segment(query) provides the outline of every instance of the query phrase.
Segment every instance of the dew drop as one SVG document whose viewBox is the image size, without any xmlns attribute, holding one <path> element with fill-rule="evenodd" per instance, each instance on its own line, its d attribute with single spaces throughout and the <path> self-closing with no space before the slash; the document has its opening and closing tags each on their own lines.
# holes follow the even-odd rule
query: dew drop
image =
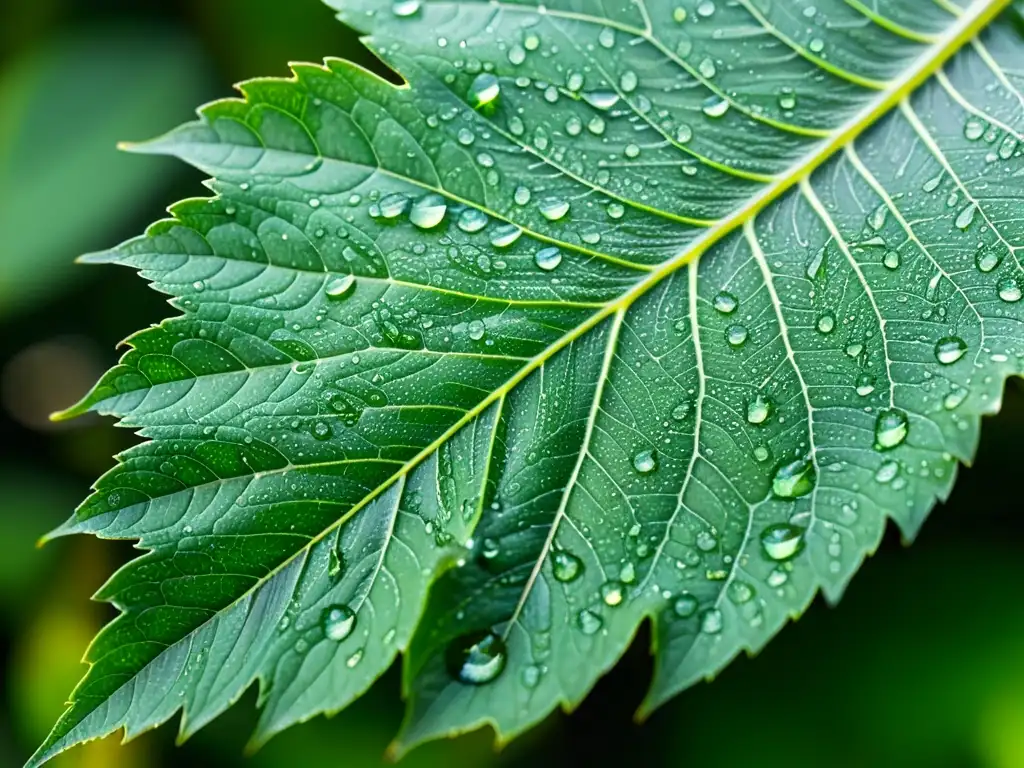
<svg viewBox="0 0 1024 768">
<path fill-rule="evenodd" d="M 807 459 L 800 459 L 781 466 L 776 472 L 773 478 L 773 491 L 776 496 L 783 499 L 793 499 L 807 495 L 813 490 L 816 480 L 815 470 L 811 461 Z"/>
<path fill-rule="evenodd" d="M 685 144 L 692 140 L 693 136 L 692 128 L 689 125 L 683 124 L 676 129 L 676 141 L 681 144 Z"/>
<path fill-rule="evenodd" d="M 510 246 L 517 241 L 522 234 L 522 230 L 514 224 L 505 224 L 494 229 L 491 235 L 490 241 L 493 246 L 500 248 L 505 248 Z"/>
<path fill-rule="evenodd" d="M 610 607 L 615 607 L 623 603 L 625 586 L 621 581 L 609 581 L 602 585 L 601 590 L 601 596 L 604 603 Z"/>
<path fill-rule="evenodd" d="M 782 87 L 778 96 L 778 103 L 780 108 L 784 110 L 793 110 L 796 106 L 797 101 L 795 93 L 791 87 Z"/>
<path fill-rule="evenodd" d="M 409 216 L 410 221 L 417 227 L 423 229 L 432 229 L 442 222 L 447 212 L 447 205 L 443 197 L 437 194 L 429 194 L 415 201 L 412 207 Z"/>
<path fill-rule="evenodd" d="M 568 212 L 570 208 L 570 204 L 566 201 L 559 198 L 550 197 L 543 200 L 539 203 L 539 209 L 542 215 L 550 221 L 557 221 L 563 218 Z"/>
<path fill-rule="evenodd" d="M 714 309 L 723 314 L 732 314 L 737 308 L 739 303 L 737 298 L 732 294 L 723 290 L 715 296 L 713 300 L 713 305 Z"/>
<path fill-rule="evenodd" d="M 699 605 L 698 601 L 692 594 L 684 592 L 675 599 L 672 606 L 673 611 L 678 618 L 689 618 L 695 614 Z"/>
<path fill-rule="evenodd" d="M 377 205 L 380 217 L 387 219 L 394 219 L 405 213 L 408 209 L 410 204 L 410 200 L 405 194 L 399 193 L 392 193 L 382 198 Z"/>
<path fill-rule="evenodd" d="M 404 18 L 415 15 L 421 9 L 421 0 L 397 0 L 392 5 L 392 12 L 395 16 Z"/>
<path fill-rule="evenodd" d="M 585 609 L 579 612 L 577 616 L 577 624 L 584 635 L 590 636 L 596 634 L 603 627 L 603 621 L 600 616 L 589 610 Z"/>
<path fill-rule="evenodd" d="M 974 141 L 982 137 L 985 131 L 986 126 L 983 122 L 975 118 L 971 118 L 967 120 L 964 129 L 964 137 L 971 141 Z"/>
<path fill-rule="evenodd" d="M 354 292 L 356 285 L 356 280 L 355 275 L 349 275 L 334 277 L 327 281 L 325 288 L 325 292 L 328 298 L 333 301 L 342 301 L 350 297 Z"/>
<path fill-rule="evenodd" d="M 696 10 L 698 15 L 705 18 L 711 17 L 715 12 L 716 8 L 715 3 L 711 0 L 704 0 L 697 6 Z"/>
<path fill-rule="evenodd" d="M 729 345 L 733 347 L 741 347 L 746 341 L 748 337 L 748 332 L 746 327 L 742 325 L 737 324 L 729 327 L 726 331 L 726 339 Z"/>
<path fill-rule="evenodd" d="M 615 44 L 615 31 L 609 27 L 603 27 L 598 36 L 598 41 L 601 46 L 607 49 L 613 48 Z"/>
<path fill-rule="evenodd" d="M 706 57 L 698 64 L 698 70 L 703 77 L 709 79 L 714 77 L 717 73 L 717 69 L 713 61 L 710 57 Z"/>
<path fill-rule="evenodd" d="M 477 76 L 473 81 L 470 87 L 469 96 L 470 103 L 476 108 L 479 109 L 495 102 L 498 98 L 500 94 L 500 84 L 497 77 L 491 73 L 485 72 Z"/>
<path fill-rule="evenodd" d="M 468 334 L 471 339 L 477 341 L 482 340 L 486 333 L 486 328 L 484 324 L 480 319 L 471 321 L 468 325 Z"/>
<path fill-rule="evenodd" d="M 574 581 L 582 574 L 584 567 L 581 559 L 571 553 L 564 550 L 558 550 L 552 556 L 552 568 L 555 579 L 563 583 L 568 583 Z"/>
<path fill-rule="evenodd" d="M 939 363 L 946 365 L 950 365 L 961 359 L 966 353 L 968 348 L 966 343 L 958 337 L 952 336 L 941 338 L 936 344 L 935 349 L 935 356 Z"/>
<path fill-rule="evenodd" d="M 882 203 L 871 212 L 867 219 L 867 224 L 872 230 L 877 232 L 883 228 L 888 217 L 889 209 L 888 204 Z"/>
<path fill-rule="evenodd" d="M 957 216 L 954 223 L 956 227 L 962 230 L 968 229 L 973 222 L 977 208 L 973 202 L 971 202 L 961 210 Z"/>
<path fill-rule="evenodd" d="M 632 71 L 626 71 L 620 78 L 620 89 L 626 93 L 630 93 L 636 89 L 639 83 L 636 73 Z"/>
<path fill-rule="evenodd" d="M 448 647 L 445 657 L 447 669 L 452 678 L 464 684 L 478 686 L 492 682 L 501 674 L 507 664 L 507 651 L 504 641 L 493 632 L 486 631 L 469 634 L 457 639 Z"/>
<path fill-rule="evenodd" d="M 1014 303 L 1018 301 L 1022 298 L 1022 291 L 1020 285 L 1014 277 L 1008 276 L 1000 280 L 997 285 L 998 296 L 1002 300 L 1009 303 Z"/>
<path fill-rule="evenodd" d="M 633 466 L 635 470 L 641 474 L 649 474 L 657 469 L 657 458 L 654 450 L 644 450 L 636 454 L 633 458 Z"/>
<path fill-rule="evenodd" d="M 583 100 L 596 109 L 606 111 L 615 106 L 618 102 L 620 97 L 615 91 L 597 91 L 585 92 L 582 96 Z"/>
<path fill-rule="evenodd" d="M 759 394 L 747 404 L 747 422 L 757 425 L 762 424 L 767 420 L 771 413 L 772 405 L 770 401 Z"/>
<path fill-rule="evenodd" d="M 904 442 L 909 432 L 909 423 L 905 413 L 897 409 L 889 409 L 880 412 L 876 420 L 875 433 L 875 447 L 879 450 L 891 450 Z"/>
<path fill-rule="evenodd" d="M 524 206 L 528 204 L 532 196 L 530 190 L 524 186 L 518 186 L 514 193 L 514 200 L 517 205 Z"/>
<path fill-rule="evenodd" d="M 535 256 L 535 263 L 541 270 L 550 272 L 556 269 L 561 263 L 563 258 L 560 250 L 556 246 L 539 250 Z"/>
<path fill-rule="evenodd" d="M 857 379 L 855 386 L 857 394 L 862 397 L 872 394 L 875 390 L 875 378 L 869 374 L 861 374 Z"/>
<path fill-rule="evenodd" d="M 702 613 L 701 620 L 701 631 L 707 634 L 712 635 L 720 633 L 722 630 L 724 622 L 722 612 L 717 609 L 711 609 Z"/>
<path fill-rule="evenodd" d="M 888 250 L 883 257 L 883 264 L 887 269 L 894 270 L 898 269 L 900 265 L 900 257 L 898 252 L 894 250 Z"/>
<path fill-rule="evenodd" d="M 457 226 L 463 231 L 469 233 L 475 233 L 485 228 L 489 222 L 488 216 L 480 210 L 473 208 L 468 208 L 459 215 L 457 222 Z"/>
<path fill-rule="evenodd" d="M 984 250 L 979 252 L 976 258 L 976 265 L 979 270 L 984 273 L 990 272 L 998 266 L 1001 260 L 1000 254 L 993 250 Z"/>
<path fill-rule="evenodd" d="M 702 110 L 705 115 L 714 118 L 719 118 L 723 116 L 728 112 L 730 105 L 728 101 L 723 97 L 717 95 L 713 95 L 704 100 L 702 106 Z"/>
<path fill-rule="evenodd" d="M 356 627 L 356 615 L 348 605 L 340 604 L 323 609 L 321 621 L 324 633 L 327 638 L 337 642 L 341 642 L 350 636 Z"/>
<path fill-rule="evenodd" d="M 818 331 L 825 334 L 829 334 L 834 330 L 835 324 L 835 316 L 831 313 L 825 313 L 818 318 L 817 323 L 817 327 Z"/>
<path fill-rule="evenodd" d="M 790 559 L 797 555 L 802 549 L 804 544 L 804 529 L 788 523 L 778 523 L 766 527 L 762 532 L 760 537 L 763 550 L 768 557 L 775 561 L 782 561 Z"/>
<path fill-rule="evenodd" d="M 875 481 L 881 484 L 886 484 L 892 481 L 897 475 L 899 471 L 899 464 L 894 461 L 889 461 L 882 464 L 875 473 Z"/>
</svg>

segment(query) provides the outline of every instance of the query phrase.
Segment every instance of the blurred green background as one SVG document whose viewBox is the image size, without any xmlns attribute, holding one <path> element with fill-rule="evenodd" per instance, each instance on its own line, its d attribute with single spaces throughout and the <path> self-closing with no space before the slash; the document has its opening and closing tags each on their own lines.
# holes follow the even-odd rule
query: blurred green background
<svg viewBox="0 0 1024 768">
<path fill-rule="evenodd" d="M 11 0 L 0 24 L 0 385 L 3 458 L 0 473 L 0 766 L 19 766 L 45 735 L 83 669 L 78 662 L 90 638 L 113 611 L 87 598 L 132 551 L 130 547 L 88 539 L 63 540 L 37 551 L 35 539 L 65 518 L 132 436 L 97 418 L 53 426 L 46 414 L 73 403 L 116 357 L 115 342 L 171 311 L 136 276 L 120 269 L 73 266 L 73 257 L 137 234 L 173 200 L 205 193 L 199 176 L 172 161 L 121 155 L 115 141 L 149 138 L 189 118 L 198 103 L 231 93 L 231 83 L 247 76 L 286 74 L 285 62 L 343 55 L 374 67 L 375 61 L 317 0 Z M 686 692 L 640 727 L 631 720 L 651 670 L 646 628 L 621 664 L 572 716 L 555 714 L 539 729 L 497 754 L 486 731 L 418 750 L 402 763 L 407 766 L 742 766 L 823 766 L 1024 767 L 1024 540 L 1018 447 L 1024 434 L 1024 389 L 1011 381 L 1001 417 L 987 422 L 976 469 L 965 470 L 950 502 L 937 508 L 915 547 L 906 550 L 893 530 L 835 610 L 820 602 L 756 659 L 740 659 L 715 682 Z M 241 755 L 255 716 L 253 695 L 179 750 L 171 725 L 120 748 L 116 737 L 75 750 L 56 761 L 59 766 L 155 768 L 166 766 L 378 766 L 402 716 L 397 671 L 393 669 L 359 704 L 331 721 L 321 718 L 281 736 L 252 759 Z"/>
</svg>

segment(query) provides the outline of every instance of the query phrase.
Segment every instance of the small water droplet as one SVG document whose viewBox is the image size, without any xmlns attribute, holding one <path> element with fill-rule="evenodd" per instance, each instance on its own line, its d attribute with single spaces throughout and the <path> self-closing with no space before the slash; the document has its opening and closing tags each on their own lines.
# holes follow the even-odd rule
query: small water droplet
<svg viewBox="0 0 1024 768">
<path fill-rule="evenodd" d="M 327 638 L 337 642 L 341 642 L 350 636 L 354 630 L 357 622 L 356 615 L 348 605 L 339 604 L 325 608 L 322 613 L 321 621 L 324 633 Z"/>
<path fill-rule="evenodd" d="M 879 483 L 886 484 L 892 481 L 897 475 L 899 471 L 899 464 L 894 461 L 889 461 L 882 464 L 875 473 L 875 480 Z"/>
<path fill-rule="evenodd" d="M 676 141 L 681 144 L 685 144 L 692 140 L 693 136 L 692 128 L 689 125 L 683 124 L 676 129 Z"/>
<path fill-rule="evenodd" d="M 974 141 L 982 137 L 985 131 L 986 125 L 982 121 L 972 117 L 965 122 L 964 132 L 965 138 L 971 141 Z"/>
<path fill-rule="evenodd" d="M 998 266 L 1001 260 L 1001 256 L 996 250 L 981 250 L 976 257 L 976 265 L 979 270 L 984 273 L 990 272 Z"/>
<path fill-rule="evenodd" d="M 817 323 L 817 327 L 818 331 L 825 334 L 829 334 L 834 330 L 835 324 L 835 318 L 833 314 L 829 312 L 830 313 L 825 313 L 818 318 Z"/>
<path fill-rule="evenodd" d="M 723 116 L 728 112 L 730 105 L 728 101 L 723 97 L 717 95 L 713 95 L 705 99 L 702 105 L 702 110 L 705 115 L 714 118 L 719 118 Z"/>
<path fill-rule="evenodd" d="M 777 497 L 785 499 L 794 499 L 808 494 L 813 490 L 816 480 L 815 468 L 809 459 L 800 459 L 781 466 L 776 472 L 773 481 L 773 492 Z"/>
<path fill-rule="evenodd" d="M 696 10 L 698 15 L 705 18 L 711 17 L 715 12 L 716 8 L 715 3 L 711 0 L 704 0 L 697 6 Z"/>
<path fill-rule="evenodd" d="M 634 469 L 641 474 L 647 474 L 652 472 L 657 469 L 657 458 L 654 450 L 644 450 L 634 455 L 633 462 Z"/>
<path fill-rule="evenodd" d="M 889 211 L 888 205 L 883 202 L 876 207 L 867 218 L 867 224 L 872 230 L 877 232 L 883 228 L 887 219 Z"/>
<path fill-rule="evenodd" d="M 956 227 L 962 230 L 968 229 L 974 220 L 977 209 L 976 205 L 972 202 L 971 202 L 961 210 L 957 216 L 954 223 Z"/>
<path fill-rule="evenodd" d="M 724 624 L 723 616 L 720 610 L 716 609 L 711 609 L 704 612 L 701 617 L 701 631 L 707 634 L 717 634 L 721 632 Z"/>
<path fill-rule="evenodd" d="M 890 270 L 898 269 L 900 265 L 900 258 L 899 253 L 895 250 L 888 250 L 883 257 L 883 265 Z"/>
<path fill-rule="evenodd" d="M 483 339 L 486 334 L 486 327 L 482 320 L 477 319 L 470 322 L 467 327 L 469 337 L 473 340 L 478 341 Z"/>
<path fill-rule="evenodd" d="M 606 49 L 610 49 L 614 47 L 615 43 L 615 31 L 610 27 L 603 27 L 599 33 L 598 38 L 599 44 Z"/>
<path fill-rule="evenodd" d="M 698 70 L 703 77 L 709 79 L 713 78 L 717 73 L 717 69 L 713 60 L 709 57 L 704 57 L 698 65 Z"/>
<path fill-rule="evenodd" d="M 396 0 L 392 5 L 392 13 L 398 17 L 409 17 L 414 15 L 421 9 L 421 0 Z"/>
<path fill-rule="evenodd" d="M 493 246 L 499 248 L 505 248 L 510 246 L 518 240 L 522 234 L 522 230 L 518 226 L 511 224 L 506 224 L 497 227 L 492 231 L 490 241 Z"/>
<path fill-rule="evenodd" d="M 1014 303 L 1018 301 L 1022 298 L 1022 290 L 1020 285 L 1014 277 L 1008 276 L 1000 280 L 997 285 L 998 296 L 1002 300 L 1009 303 Z"/>
<path fill-rule="evenodd" d="M 609 581 L 602 585 L 601 590 L 601 596 L 604 603 L 610 607 L 615 607 L 619 605 L 623 602 L 625 586 L 621 581 Z"/>
<path fill-rule="evenodd" d="M 872 394 L 875 390 L 875 378 L 870 374 L 862 374 L 858 376 L 855 387 L 857 394 L 863 397 Z"/>
<path fill-rule="evenodd" d="M 410 204 L 410 199 L 405 194 L 399 193 L 394 193 L 384 196 L 377 204 L 376 212 L 378 212 L 380 217 L 387 219 L 394 219 L 405 213 L 408 209 Z"/>
<path fill-rule="evenodd" d="M 936 343 L 935 350 L 935 356 L 939 363 L 946 365 L 950 365 L 961 359 L 967 351 L 968 347 L 966 343 L 961 338 L 953 336 L 949 336 L 941 339 Z"/>
<path fill-rule="evenodd" d="M 507 651 L 504 641 L 493 632 L 486 631 L 469 634 L 457 639 L 446 650 L 446 666 L 452 678 L 464 684 L 478 686 L 492 682 L 501 674 L 507 664 Z"/>
<path fill-rule="evenodd" d="M 600 90 L 582 93 L 582 99 L 596 109 L 603 111 L 607 111 L 613 107 L 618 103 L 620 97 L 617 92 L 611 91 Z"/>
<path fill-rule="evenodd" d="M 332 431 L 330 425 L 323 421 L 317 422 L 313 425 L 311 432 L 314 438 L 320 441 L 327 441 L 332 435 Z"/>
<path fill-rule="evenodd" d="M 760 537 L 763 550 L 770 559 L 777 561 L 783 561 L 795 557 L 802 549 L 804 545 L 804 529 L 787 523 L 778 523 L 766 527 L 762 532 Z"/>
<path fill-rule="evenodd" d="M 485 228 L 489 222 L 488 216 L 480 210 L 473 208 L 468 208 L 459 215 L 457 222 L 457 226 L 462 230 L 470 234 L 475 233 Z"/>
<path fill-rule="evenodd" d="M 888 409 L 879 413 L 876 420 L 875 433 L 875 447 L 879 450 L 891 450 L 904 442 L 909 432 L 909 423 L 905 413 L 897 409 Z"/>
<path fill-rule="evenodd" d="M 636 73 L 630 70 L 622 74 L 620 78 L 620 89 L 625 93 L 630 93 L 636 89 L 639 83 L 638 77 Z"/>
<path fill-rule="evenodd" d="M 796 106 L 797 101 L 795 93 L 792 88 L 787 86 L 781 89 L 778 95 L 778 103 L 780 108 L 784 110 L 793 110 Z"/>
</svg>

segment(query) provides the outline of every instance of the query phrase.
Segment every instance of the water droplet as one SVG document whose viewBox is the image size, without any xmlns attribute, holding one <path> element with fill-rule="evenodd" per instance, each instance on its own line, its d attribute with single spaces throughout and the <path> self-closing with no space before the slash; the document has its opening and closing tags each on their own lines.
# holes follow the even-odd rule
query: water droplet
<svg viewBox="0 0 1024 768">
<path fill-rule="evenodd" d="M 875 208 L 867 218 L 867 224 L 872 230 L 877 232 L 883 228 L 887 219 L 889 211 L 887 204 L 883 202 Z"/>
<path fill-rule="evenodd" d="M 613 219 L 621 219 L 625 212 L 624 206 L 614 201 L 607 206 L 607 212 L 609 217 Z"/>
<path fill-rule="evenodd" d="M 722 630 L 724 621 L 721 611 L 717 609 L 711 609 L 704 612 L 701 617 L 701 631 L 707 634 L 719 634 Z"/>
<path fill-rule="evenodd" d="M 478 686 L 492 682 L 501 674 L 507 664 L 507 651 L 504 641 L 493 632 L 486 631 L 469 634 L 457 639 L 446 650 L 446 666 L 452 678 L 464 684 Z"/>
<path fill-rule="evenodd" d="M 702 110 L 705 115 L 714 118 L 719 118 L 725 115 L 730 106 L 729 102 L 723 97 L 717 95 L 713 95 L 704 100 L 702 106 Z"/>
<path fill-rule="evenodd" d="M 897 475 L 899 471 L 899 464 L 894 461 L 889 461 L 882 464 L 875 473 L 875 480 L 879 483 L 886 484 L 892 481 Z"/>
<path fill-rule="evenodd" d="M 615 31 L 609 27 L 603 27 L 599 33 L 598 38 L 599 44 L 606 49 L 610 49 L 614 47 L 615 43 Z"/>
<path fill-rule="evenodd" d="M 904 442 L 909 432 L 909 424 L 906 414 L 897 409 L 889 409 L 880 412 L 876 420 L 875 433 L 875 447 L 879 450 L 891 450 Z"/>
<path fill-rule="evenodd" d="M 478 75 L 473 81 L 470 87 L 469 96 L 470 103 L 476 108 L 479 109 L 493 103 L 500 96 L 500 84 L 497 77 L 491 73 L 486 72 Z"/>
<path fill-rule="evenodd" d="M 728 596 L 731 601 L 738 605 L 743 605 L 749 602 L 753 598 L 755 593 L 753 587 L 745 582 L 741 581 L 733 581 L 728 588 Z"/>
<path fill-rule="evenodd" d="M 956 227 L 962 230 L 968 229 L 974 219 L 977 208 L 973 202 L 969 202 L 958 214 L 954 222 Z"/>
<path fill-rule="evenodd" d="M 577 623 L 583 634 L 588 636 L 596 634 L 603 627 L 603 621 L 600 616 L 586 609 L 580 611 L 577 617 Z"/>
<path fill-rule="evenodd" d="M 316 422 L 312 427 L 311 432 L 314 438 L 320 441 L 327 441 L 332 435 L 332 431 L 330 425 L 325 422 Z"/>
<path fill-rule="evenodd" d="M 772 407 L 772 402 L 759 394 L 747 404 L 747 419 L 750 424 L 761 424 L 765 422 L 770 415 Z"/>
<path fill-rule="evenodd" d="M 468 208 L 459 215 L 457 222 L 457 226 L 466 233 L 474 233 L 479 231 L 486 227 L 489 222 L 488 216 L 480 210 L 473 208 Z"/>
<path fill-rule="evenodd" d="M 420 229 L 429 229 L 435 227 L 443 221 L 447 211 L 447 205 L 443 197 L 437 194 L 428 194 L 415 202 L 412 207 L 409 216 L 411 222 Z"/>
<path fill-rule="evenodd" d="M 976 258 L 976 265 L 979 270 L 984 273 L 990 272 L 998 266 L 1001 260 L 1001 256 L 996 250 L 984 250 L 979 252 Z"/>
<path fill-rule="evenodd" d="M 392 5 L 392 13 L 398 17 L 409 17 L 415 15 L 421 8 L 421 0 L 396 0 Z"/>
<path fill-rule="evenodd" d="M 763 550 L 770 559 L 777 561 L 783 561 L 795 557 L 802 549 L 804 545 L 804 529 L 787 523 L 778 523 L 766 527 L 762 532 L 760 537 Z"/>
<path fill-rule="evenodd" d="M 571 582 L 578 578 L 582 573 L 584 567 L 581 559 L 574 555 L 564 550 L 558 550 L 552 556 L 552 561 L 553 573 L 557 581 L 565 583 Z"/>
<path fill-rule="evenodd" d="M 563 258 L 560 250 L 556 246 L 539 250 L 535 256 L 535 263 L 541 269 L 549 272 L 555 270 L 561 263 Z"/>
<path fill-rule="evenodd" d="M 494 229 L 491 235 L 490 241 L 493 246 L 500 248 L 505 248 L 510 246 L 517 241 L 522 234 L 522 230 L 514 224 L 505 224 Z"/>
<path fill-rule="evenodd" d="M 773 479 L 773 492 L 777 497 L 785 499 L 794 499 L 808 494 L 813 490 L 816 480 L 815 468 L 809 459 L 800 459 L 781 466 L 777 471 Z"/>
<path fill-rule="evenodd" d="M 688 593 L 681 593 L 674 601 L 672 607 L 674 614 L 680 618 L 689 618 L 695 614 L 699 605 L 698 600 L 692 595 Z"/>
<path fill-rule="evenodd" d="M 698 70 L 702 76 L 708 79 L 712 78 L 717 74 L 717 70 L 713 61 L 710 57 L 706 57 L 698 64 Z"/>
<path fill-rule="evenodd" d="M 869 374 L 862 374 L 858 376 L 856 383 L 856 391 L 858 395 L 863 397 L 872 394 L 875 390 L 875 378 Z"/>
<path fill-rule="evenodd" d="M 652 472 L 657 469 L 657 458 L 654 450 L 644 450 L 636 454 L 633 459 L 633 465 L 635 470 L 642 474 L 647 474 Z"/>
<path fill-rule="evenodd" d="M 814 254 L 807 264 L 806 273 L 807 277 L 812 280 L 815 280 L 818 276 L 824 263 L 825 255 L 825 249 L 823 246 Z"/>
<path fill-rule="evenodd" d="M 339 604 L 323 609 L 321 621 L 324 633 L 327 638 L 337 642 L 341 642 L 350 636 L 356 627 L 356 615 L 348 605 Z"/>
<path fill-rule="evenodd" d="M 820 38 L 814 38 L 810 40 L 808 46 L 809 50 L 814 53 L 820 53 L 824 50 L 825 45 L 824 41 Z"/>
<path fill-rule="evenodd" d="M 940 185 L 944 174 L 941 171 L 939 174 L 927 180 L 922 187 L 923 191 L 930 193 L 934 192 Z"/>
<path fill-rule="evenodd" d="M 620 78 L 620 89 L 626 93 L 630 93 L 636 89 L 639 83 L 638 77 L 634 71 L 626 71 Z"/>
<path fill-rule="evenodd" d="M 470 322 L 467 328 L 469 337 L 473 340 L 478 341 L 483 339 L 486 333 L 486 328 L 484 324 L 481 320 L 477 319 Z"/>
<path fill-rule="evenodd" d="M 718 542 L 716 538 L 709 532 L 705 530 L 701 530 L 696 536 L 695 541 L 697 548 L 704 552 L 709 552 L 717 548 Z"/>
<path fill-rule="evenodd" d="M 778 103 L 780 108 L 784 110 L 791 110 L 795 108 L 797 101 L 795 93 L 791 87 L 782 87 L 778 96 Z"/>
<path fill-rule="evenodd" d="M 382 198 L 377 205 L 377 211 L 380 217 L 387 219 L 394 219 L 406 212 L 410 204 L 410 200 L 405 194 L 399 193 L 393 193 Z"/>
<path fill-rule="evenodd" d="M 610 109 L 618 103 L 620 97 L 617 92 L 611 91 L 600 90 L 596 91 L 586 92 L 582 94 L 582 99 L 596 109 L 606 111 Z"/>
<path fill-rule="evenodd" d="M 974 141 L 982 137 L 985 131 L 986 125 L 981 121 L 972 117 L 965 123 L 964 132 L 965 138 L 971 141 Z"/>
<path fill-rule="evenodd" d="M 672 418 L 677 421 L 681 421 L 686 419 L 690 412 L 691 407 L 688 402 L 678 404 L 674 407 L 671 413 Z"/>
<path fill-rule="evenodd" d="M 356 285 L 356 279 L 354 275 L 346 275 L 332 278 L 328 280 L 325 286 L 325 292 L 328 298 L 335 301 L 341 301 L 350 297 L 354 292 Z"/>
<path fill-rule="evenodd" d="M 732 314 L 737 308 L 739 303 L 737 298 L 733 294 L 723 291 L 714 296 L 713 305 L 714 309 L 723 314 Z"/>
<path fill-rule="evenodd" d="M 954 410 L 962 404 L 969 394 L 968 390 L 964 389 L 955 389 L 947 394 L 943 401 L 943 405 L 946 410 L 950 411 Z"/>
<path fill-rule="evenodd" d="M 704 0 L 696 7 L 697 14 L 702 17 L 707 18 L 713 15 L 716 9 L 715 3 L 711 0 Z"/>
<path fill-rule="evenodd" d="M 726 339 L 729 345 L 735 347 L 741 347 L 746 341 L 748 337 L 748 332 L 746 327 L 742 325 L 737 324 L 729 326 L 726 332 Z"/>
<path fill-rule="evenodd" d="M 900 265 L 900 257 L 898 252 L 894 250 L 888 250 L 883 257 L 883 265 L 890 270 L 898 269 Z"/>
<path fill-rule="evenodd" d="M 676 130 L 676 141 L 681 144 L 685 144 L 692 140 L 693 136 L 693 132 L 690 126 L 682 123 Z"/>
<path fill-rule="evenodd" d="M 961 359 L 967 351 L 967 343 L 958 337 L 950 336 L 941 339 L 936 343 L 935 350 L 935 356 L 939 363 L 946 365 L 950 365 Z"/>
<path fill-rule="evenodd" d="M 539 209 L 542 215 L 550 221 L 557 221 L 564 217 L 568 212 L 570 208 L 570 204 L 566 201 L 558 198 L 551 197 L 543 199 L 539 204 Z"/>
<path fill-rule="evenodd" d="M 515 189 L 514 198 L 515 203 L 521 206 L 528 204 L 531 198 L 531 191 L 526 187 L 520 186 Z"/>
<path fill-rule="evenodd" d="M 831 313 L 825 313 L 818 318 L 817 323 L 817 327 L 818 331 L 825 334 L 829 334 L 834 330 L 835 324 L 835 316 Z"/>
<path fill-rule="evenodd" d="M 1013 303 L 1019 301 L 1022 296 L 1022 291 L 1020 285 L 1014 277 L 1008 276 L 1000 280 L 997 285 L 998 297 L 1005 302 Z"/>
<path fill-rule="evenodd" d="M 610 581 L 602 585 L 601 590 L 601 596 L 604 603 L 610 607 L 616 607 L 623 602 L 625 585 L 619 581 Z"/>
<path fill-rule="evenodd" d="M 539 683 L 542 671 L 541 668 L 535 665 L 526 666 L 521 673 L 522 682 L 524 686 L 531 689 L 536 687 Z"/>
</svg>

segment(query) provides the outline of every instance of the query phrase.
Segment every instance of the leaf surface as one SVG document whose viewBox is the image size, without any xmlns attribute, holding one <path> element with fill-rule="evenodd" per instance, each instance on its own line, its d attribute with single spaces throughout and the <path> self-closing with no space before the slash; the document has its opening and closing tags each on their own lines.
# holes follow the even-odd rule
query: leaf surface
<svg viewBox="0 0 1024 768">
<path fill-rule="evenodd" d="M 910 539 L 976 446 L 981 415 L 997 410 L 1005 377 L 1020 371 L 1024 88 L 1020 17 L 997 1 L 615 2 L 497 3 L 335 0 L 342 20 L 370 35 L 367 43 L 408 82 L 399 88 L 341 60 L 294 67 L 294 79 L 245 82 L 242 97 L 205 106 L 199 120 L 138 149 L 177 156 L 212 175 L 215 198 L 183 202 L 143 237 L 89 259 L 137 267 L 183 314 L 134 336 L 127 356 L 70 415 L 93 409 L 116 416 L 150 441 L 128 452 L 61 531 L 138 540 L 147 553 L 114 576 L 98 595 L 123 611 L 89 649 L 90 670 L 67 713 L 32 762 L 125 725 L 130 737 L 183 711 L 183 737 L 210 721 L 258 680 L 263 713 L 254 744 L 309 716 L 343 709 L 403 652 L 410 711 L 395 751 L 490 722 L 504 741 L 581 698 L 624 651 L 642 620 L 653 620 L 657 671 L 643 713 L 769 639 L 821 591 L 835 601 L 892 517 Z"/>
</svg>

